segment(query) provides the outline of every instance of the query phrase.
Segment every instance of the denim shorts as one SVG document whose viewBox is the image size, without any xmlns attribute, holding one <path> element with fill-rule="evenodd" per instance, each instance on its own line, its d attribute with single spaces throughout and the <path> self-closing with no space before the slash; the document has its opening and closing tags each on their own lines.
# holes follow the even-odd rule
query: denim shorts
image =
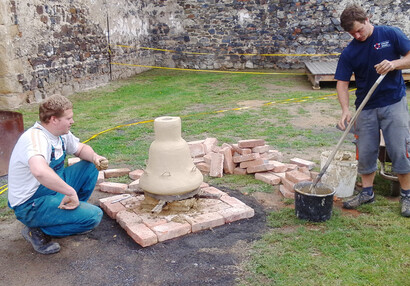
<svg viewBox="0 0 410 286">
<path fill-rule="evenodd" d="M 355 126 L 355 134 L 357 141 L 358 172 L 361 174 L 370 174 L 377 170 L 377 163 L 380 141 L 380 130 L 382 131 L 385 142 L 387 152 L 392 162 L 392 171 L 396 174 L 405 174 L 410 173 L 410 128 L 408 107 L 406 97 L 403 97 L 400 101 L 394 104 L 383 107 L 366 110 L 362 110 L 357 119 Z"/>
</svg>

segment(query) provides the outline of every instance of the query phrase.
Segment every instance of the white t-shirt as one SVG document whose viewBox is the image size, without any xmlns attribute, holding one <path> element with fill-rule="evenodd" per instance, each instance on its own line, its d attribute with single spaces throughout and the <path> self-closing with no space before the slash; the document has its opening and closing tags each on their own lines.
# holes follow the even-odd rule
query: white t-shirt
<svg viewBox="0 0 410 286">
<path fill-rule="evenodd" d="M 33 196 L 40 184 L 30 171 L 28 162 L 30 158 L 36 155 L 40 155 L 44 157 L 49 165 L 51 160 L 52 146 L 55 148 L 55 159 L 59 158 L 63 155 L 62 142 L 59 136 L 53 135 L 37 122 L 34 125 L 21 135 L 13 149 L 9 163 L 8 178 L 8 199 L 11 206 L 14 207 L 23 203 Z M 67 154 L 74 154 L 78 149 L 79 139 L 70 132 L 69 133 L 61 136 L 64 142 L 64 146 Z"/>
</svg>

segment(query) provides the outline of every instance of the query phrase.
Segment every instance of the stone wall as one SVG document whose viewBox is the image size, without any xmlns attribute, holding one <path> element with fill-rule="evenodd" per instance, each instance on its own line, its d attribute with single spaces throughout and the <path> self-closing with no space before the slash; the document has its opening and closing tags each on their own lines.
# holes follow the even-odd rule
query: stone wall
<svg viewBox="0 0 410 286">
<path fill-rule="evenodd" d="M 4 0 L 0 2 L 0 92 L 0 108 L 13 108 L 24 102 L 37 102 L 51 94 L 58 92 L 66 95 L 104 84 L 110 80 L 132 76 L 153 66 L 161 67 L 201 69 L 289 69 L 302 68 L 305 60 L 336 60 L 337 56 L 329 54 L 340 53 L 352 37 L 342 31 L 339 24 L 339 15 L 349 1 L 305 0 L 133 0 L 111 1 L 105 0 Z M 399 27 L 410 36 L 410 1 L 381 0 L 377 1 L 361 1 L 371 15 L 373 24 L 387 24 Z M 304 57 L 297 54 L 325 54 L 329 56 Z"/>
<path fill-rule="evenodd" d="M 353 1 L 297 0 L 187 0 L 177 2 L 181 7 L 181 11 L 175 11 L 174 19 L 179 19 L 182 26 L 181 33 L 176 33 L 177 37 L 173 36 L 173 26 L 167 26 L 167 22 L 159 23 L 168 33 L 159 39 L 157 45 L 161 47 L 174 47 L 186 52 L 195 52 L 195 54 L 179 54 L 171 55 L 172 59 L 177 67 L 200 69 L 243 69 L 247 68 L 262 69 L 266 68 L 285 69 L 304 68 L 303 61 L 312 60 L 336 60 L 338 56 L 318 57 L 284 56 L 298 54 L 327 54 L 340 53 L 350 40 L 351 36 L 344 32 L 340 26 L 339 17 L 346 5 Z M 362 1 L 374 24 L 385 24 L 398 26 L 408 35 L 410 35 L 410 1 L 385 1 Z M 202 52 L 206 55 L 197 55 Z"/>
</svg>

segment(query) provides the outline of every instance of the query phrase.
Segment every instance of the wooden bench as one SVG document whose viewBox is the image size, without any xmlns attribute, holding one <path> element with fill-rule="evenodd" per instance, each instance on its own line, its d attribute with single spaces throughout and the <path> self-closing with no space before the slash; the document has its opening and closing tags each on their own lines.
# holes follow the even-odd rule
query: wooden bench
<svg viewBox="0 0 410 286">
<path fill-rule="evenodd" d="M 337 65 L 337 61 L 319 62 L 321 61 L 310 61 L 308 62 L 304 62 L 305 66 L 306 73 L 309 79 L 312 84 L 312 89 L 320 89 L 320 82 L 329 82 L 336 81 L 334 77 L 336 70 Z M 404 80 L 409 82 L 410 78 L 410 69 L 402 70 Z M 355 81 L 354 75 L 352 75 L 350 81 Z"/>
</svg>

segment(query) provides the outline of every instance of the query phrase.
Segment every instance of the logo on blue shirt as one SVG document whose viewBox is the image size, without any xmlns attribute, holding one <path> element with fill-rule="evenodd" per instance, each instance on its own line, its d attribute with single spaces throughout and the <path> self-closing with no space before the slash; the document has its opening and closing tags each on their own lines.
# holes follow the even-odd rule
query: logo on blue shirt
<svg viewBox="0 0 410 286">
<path fill-rule="evenodd" d="M 377 50 L 390 47 L 391 45 L 388 39 L 387 41 L 379 42 L 381 43 L 376 43 L 374 46 L 375 49 Z"/>
</svg>

